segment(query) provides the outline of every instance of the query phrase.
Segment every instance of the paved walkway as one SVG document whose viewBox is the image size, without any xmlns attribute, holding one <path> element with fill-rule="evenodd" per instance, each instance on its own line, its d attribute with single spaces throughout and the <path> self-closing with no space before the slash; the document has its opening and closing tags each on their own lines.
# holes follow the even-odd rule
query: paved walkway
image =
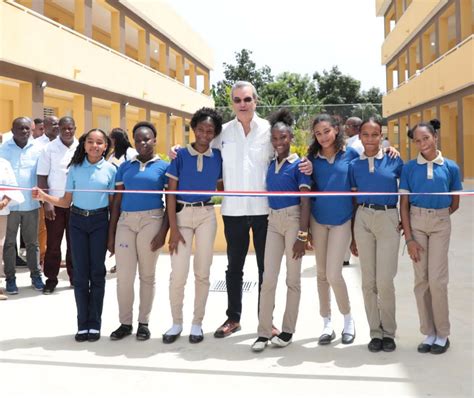
<svg viewBox="0 0 474 398">
<path fill-rule="evenodd" d="M 74 339 L 76 314 L 73 293 L 69 287 L 64 269 L 56 294 L 44 296 L 30 289 L 28 272 L 20 271 L 18 275 L 20 294 L 0 303 L 0 375 L 2 396 L 74 396 L 88 397 L 98 395 L 130 396 L 137 393 L 143 396 L 225 397 L 250 396 L 304 397 L 308 396 L 335 397 L 473 397 L 473 289 L 474 197 L 462 199 L 461 210 L 453 215 L 453 231 L 450 254 L 450 303 L 452 328 L 451 347 L 445 355 L 418 354 L 415 349 L 421 338 L 418 329 L 418 319 L 413 292 L 413 271 L 407 255 L 400 252 L 399 271 L 396 279 L 398 332 L 397 337 L 398 349 L 393 353 L 370 353 L 366 347 L 369 340 L 361 292 L 359 266 L 356 258 L 344 271 L 356 323 L 357 335 L 354 345 L 342 346 L 339 335 L 332 346 L 318 347 L 316 339 L 323 327 L 318 312 L 314 256 L 308 254 L 303 261 L 301 308 L 294 343 L 283 349 L 269 347 L 261 354 L 251 353 L 250 345 L 256 337 L 257 317 L 257 289 L 244 293 L 242 330 L 227 339 L 216 339 L 212 336 L 214 329 L 225 320 L 226 293 L 210 292 L 204 326 L 205 339 L 200 345 L 190 345 L 187 340 L 192 312 L 193 283 L 186 292 L 185 329 L 182 337 L 172 345 L 162 345 L 161 335 L 171 323 L 168 301 L 169 258 L 166 254 L 160 257 L 157 268 L 157 292 L 150 327 L 153 336 L 149 341 L 139 342 L 132 336 L 122 341 L 110 341 L 108 335 L 118 326 L 115 276 L 108 274 L 103 320 L 102 339 L 95 343 L 76 343 Z M 225 255 L 216 255 L 211 277 L 212 282 L 223 280 L 226 267 Z M 285 297 L 284 288 L 280 282 L 275 312 L 276 325 L 280 325 Z M 255 257 L 249 256 L 245 270 L 245 281 L 257 281 Z M 342 331 L 343 320 L 333 302 L 334 322 L 337 333 Z M 108 269 L 114 262 L 107 260 Z"/>
</svg>

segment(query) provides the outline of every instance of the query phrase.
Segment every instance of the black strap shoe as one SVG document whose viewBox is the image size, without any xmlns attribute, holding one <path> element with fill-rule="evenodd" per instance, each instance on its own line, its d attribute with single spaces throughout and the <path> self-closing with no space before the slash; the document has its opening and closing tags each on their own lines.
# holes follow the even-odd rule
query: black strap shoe
<svg viewBox="0 0 474 398">
<path fill-rule="evenodd" d="M 331 335 L 327 334 L 323 334 L 319 337 L 318 342 L 319 345 L 326 345 L 330 344 L 332 340 L 334 340 L 336 336 L 334 330 Z"/>
<path fill-rule="evenodd" d="M 111 340 L 120 340 L 127 336 L 131 334 L 133 330 L 133 326 L 129 325 L 121 324 L 119 328 L 112 332 L 110 336 Z"/>
<path fill-rule="evenodd" d="M 151 334 L 147 324 L 139 323 L 136 335 L 137 340 L 144 341 L 150 339 Z"/>
</svg>

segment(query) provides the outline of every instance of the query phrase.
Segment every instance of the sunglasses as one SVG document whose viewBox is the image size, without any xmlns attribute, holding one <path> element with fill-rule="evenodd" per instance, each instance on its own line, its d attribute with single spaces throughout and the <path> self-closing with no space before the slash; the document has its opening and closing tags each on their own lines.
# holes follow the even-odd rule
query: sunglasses
<svg viewBox="0 0 474 398">
<path fill-rule="evenodd" d="M 246 97 L 242 99 L 238 97 L 234 97 L 233 100 L 234 103 L 237 104 L 241 103 L 243 100 L 243 102 L 248 103 L 252 102 L 253 98 L 251 97 Z"/>
</svg>

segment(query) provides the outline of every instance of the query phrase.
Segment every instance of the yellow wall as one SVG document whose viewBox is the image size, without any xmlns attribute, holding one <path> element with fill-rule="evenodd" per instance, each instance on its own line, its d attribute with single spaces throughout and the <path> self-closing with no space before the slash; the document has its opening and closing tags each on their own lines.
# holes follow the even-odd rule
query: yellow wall
<svg viewBox="0 0 474 398">
<path fill-rule="evenodd" d="M 170 78 L 136 64 L 118 55 L 84 40 L 80 37 L 60 29 L 14 7 L 5 3 L 0 2 L 0 18 L 2 22 L 2 34 L 0 38 L 1 59 L 12 64 L 19 64 L 36 71 L 43 72 L 114 92 L 119 92 L 125 96 L 142 100 L 144 92 L 148 93 L 147 98 L 149 102 L 192 114 L 202 106 L 214 106 L 211 98 L 181 84 Z M 66 54 L 74 48 L 74 56 L 44 57 L 51 49 L 51 43 L 54 43 L 54 49 L 57 54 Z M 35 32 L 35 35 L 25 35 L 23 26 L 28 26 L 30 32 Z M 125 79 L 124 76 L 134 77 Z M 79 69 L 79 73 L 74 72 Z"/>
<path fill-rule="evenodd" d="M 474 141 L 474 94 L 469 96 L 463 97 L 462 101 L 463 107 L 463 140 L 464 162 L 464 177 L 474 178 L 474 159 L 473 155 Z"/>
<path fill-rule="evenodd" d="M 408 81 L 403 85 L 392 91 L 383 97 L 383 113 L 385 117 L 404 111 L 432 100 L 446 95 L 473 84 L 474 80 L 474 40 L 472 39 L 440 60 L 417 76 Z"/>
<path fill-rule="evenodd" d="M 385 64 L 390 61 L 393 56 L 402 48 L 419 28 L 427 17 L 436 7 L 440 2 L 440 0 L 414 0 L 403 14 L 396 24 L 394 28 L 386 38 L 382 46 L 382 64 Z"/>
</svg>

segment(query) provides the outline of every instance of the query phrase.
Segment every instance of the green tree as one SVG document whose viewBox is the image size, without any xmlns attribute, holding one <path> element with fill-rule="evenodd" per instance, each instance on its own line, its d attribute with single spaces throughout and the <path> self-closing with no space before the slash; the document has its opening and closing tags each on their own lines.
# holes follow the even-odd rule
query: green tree
<svg viewBox="0 0 474 398">
<path fill-rule="evenodd" d="M 241 51 L 235 53 L 235 64 L 224 63 L 224 75 L 225 79 L 220 81 L 215 85 L 213 85 L 212 92 L 215 103 L 217 107 L 223 107 L 231 105 L 230 102 L 230 89 L 235 82 L 242 80 L 251 82 L 255 87 L 259 93 L 265 85 L 273 81 L 273 78 L 270 67 L 266 65 L 257 69 L 256 64 L 251 58 L 252 52 L 246 49 L 242 49 Z"/>
</svg>

